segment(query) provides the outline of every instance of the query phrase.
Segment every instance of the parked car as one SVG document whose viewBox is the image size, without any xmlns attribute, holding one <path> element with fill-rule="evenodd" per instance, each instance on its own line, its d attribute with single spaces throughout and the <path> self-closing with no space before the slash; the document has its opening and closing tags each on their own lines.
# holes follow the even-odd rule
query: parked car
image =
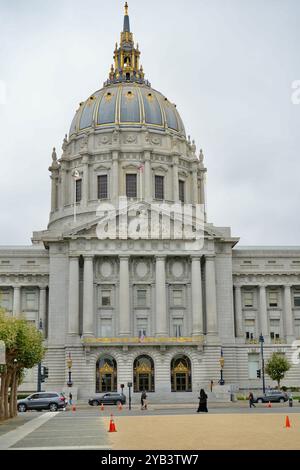
<svg viewBox="0 0 300 470">
<path fill-rule="evenodd" d="M 275 390 L 269 390 L 271 391 L 267 391 L 265 395 L 262 394 L 255 397 L 254 402 L 258 403 L 262 403 L 275 402 L 283 403 L 287 401 L 289 397 L 287 393 Z"/>
<path fill-rule="evenodd" d="M 102 395 L 96 395 L 93 397 L 89 398 L 89 402 L 88 400 L 89 405 L 94 406 L 98 406 L 102 404 L 110 404 L 114 405 L 125 404 L 126 402 L 126 396 L 122 394 L 110 392 L 111 393 L 106 393 Z"/>
<path fill-rule="evenodd" d="M 53 412 L 59 409 L 66 408 L 68 402 L 64 394 L 55 392 L 41 392 L 35 393 L 30 395 L 24 399 L 18 400 L 17 407 L 19 412 L 25 412 L 28 410 L 38 410 L 36 411 L 45 410 L 49 410 Z"/>
</svg>

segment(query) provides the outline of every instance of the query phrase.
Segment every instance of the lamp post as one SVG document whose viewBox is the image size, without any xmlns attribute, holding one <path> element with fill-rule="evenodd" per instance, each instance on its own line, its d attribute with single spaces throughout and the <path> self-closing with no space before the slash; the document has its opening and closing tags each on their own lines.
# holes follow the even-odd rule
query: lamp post
<svg viewBox="0 0 300 470">
<path fill-rule="evenodd" d="M 129 391 L 129 410 L 131 410 L 131 394 L 132 382 L 128 382 L 127 384 Z"/>
<path fill-rule="evenodd" d="M 71 369 L 72 367 L 72 361 L 71 354 L 70 352 L 67 360 L 68 374 L 68 380 L 67 385 L 68 387 L 72 387 L 73 384 L 71 375 L 72 373 Z"/>
<path fill-rule="evenodd" d="M 37 392 L 41 392 L 42 376 L 42 365 L 41 360 L 38 364 L 38 369 L 37 386 Z M 42 319 L 40 319 L 39 324 L 39 330 L 41 333 L 42 335 L 43 331 L 43 324 Z"/>
<path fill-rule="evenodd" d="M 219 360 L 220 366 L 220 377 L 219 384 L 224 386 L 225 382 L 223 378 L 223 370 L 225 361 L 223 355 L 223 351 L 221 347 L 221 355 Z"/>
<path fill-rule="evenodd" d="M 261 358 L 262 372 L 263 390 L 263 394 L 265 394 L 265 379 L 264 362 L 264 353 L 263 348 L 264 338 L 262 334 L 262 332 L 259 337 L 259 339 L 261 350 Z"/>
</svg>

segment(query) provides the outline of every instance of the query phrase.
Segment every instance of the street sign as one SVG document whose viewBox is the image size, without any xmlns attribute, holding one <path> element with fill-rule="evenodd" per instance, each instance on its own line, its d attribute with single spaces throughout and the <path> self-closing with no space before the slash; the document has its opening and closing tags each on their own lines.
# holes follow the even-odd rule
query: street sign
<svg viewBox="0 0 300 470">
<path fill-rule="evenodd" d="M 6 349 L 4 341 L 1 340 L 0 343 L 0 365 L 6 364 Z"/>
</svg>

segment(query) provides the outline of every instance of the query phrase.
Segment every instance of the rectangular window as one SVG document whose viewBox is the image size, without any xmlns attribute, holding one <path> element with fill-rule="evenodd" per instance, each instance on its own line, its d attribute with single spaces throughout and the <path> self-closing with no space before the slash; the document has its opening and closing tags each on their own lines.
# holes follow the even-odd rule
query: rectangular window
<svg viewBox="0 0 300 470">
<path fill-rule="evenodd" d="M 76 193 L 76 202 L 80 202 L 82 198 L 82 179 L 78 179 L 75 181 Z"/>
<path fill-rule="evenodd" d="M 270 319 L 270 337 L 273 343 L 279 340 L 280 338 L 280 319 Z"/>
<path fill-rule="evenodd" d="M 173 331 L 174 337 L 182 337 L 183 335 L 183 318 L 174 318 L 173 321 Z"/>
<path fill-rule="evenodd" d="M 185 201 L 185 182 L 181 180 L 179 180 L 179 200 L 184 203 Z"/>
<path fill-rule="evenodd" d="M 244 307 L 249 308 L 249 307 L 253 307 L 254 303 L 253 301 L 254 295 L 253 297 L 253 292 L 245 292 L 243 293 Z"/>
<path fill-rule="evenodd" d="M 0 292 L 0 307 L 2 307 L 8 310 L 10 310 L 12 306 L 12 292 L 9 290 L 1 289 Z"/>
<path fill-rule="evenodd" d="M 270 291 L 268 294 L 269 307 L 278 307 L 278 292 L 274 291 Z"/>
<path fill-rule="evenodd" d="M 138 289 L 137 292 L 137 305 L 140 307 L 145 307 L 147 303 L 147 291 L 144 289 Z"/>
<path fill-rule="evenodd" d="M 245 332 L 246 340 L 249 341 L 254 340 L 256 335 L 255 334 L 255 320 L 253 319 L 246 319 L 244 324 L 245 326 Z"/>
<path fill-rule="evenodd" d="M 182 306 L 183 293 L 182 290 L 173 290 L 173 305 L 176 306 Z"/>
<path fill-rule="evenodd" d="M 137 321 L 137 334 L 139 338 L 143 338 L 147 336 L 148 324 L 148 319 L 146 318 L 138 318 Z"/>
<path fill-rule="evenodd" d="M 98 199 L 107 199 L 108 197 L 108 179 L 107 175 L 99 175 L 98 178 Z"/>
<path fill-rule="evenodd" d="M 261 369 L 260 368 L 260 361 L 259 354 L 249 354 L 248 357 L 248 371 L 249 379 L 256 379 L 257 377 L 257 370 Z"/>
<path fill-rule="evenodd" d="M 107 338 L 108 337 L 112 337 L 112 319 L 101 319 L 101 337 Z"/>
<path fill-rule="evenodd" d="M 296 293 L 295 295 L 294 293 L 294 307 L 300 307 L 300 293 Z"/>
<path fill-rule="evenodd" d="M 127 174 L 126 177 L 126 196 L 129 198 L 136 198 L 137 196 L 137 175 L 135 174 Z"/>
<path fill-rule="evenodd" d="M 300 318 L 296 318 L 294 321 L 295 333 L 295 337 L 298 339 L 300 339 Z"/>
<path fill-rule="evenodd" d="M 164 198 L 164 177 L 162 176 L 156 175 L 155 178 L 155 199 L 163 200 Z"/>
<path fill-rule="evenodd" d="M 35 292 L 26 292 L 25 295 L 26 305 L 26 309 L 28 310 L 32 309 L 36 309 L 37 305 L 36 304 L 37 297 Z"/>
<path fill-rule="evenodd" d="M 102 291 L 101 300 L 102 307 L 103 306 L 111 306 L 111 291 L 107 290 L 106 291 Z"/>
</svg>

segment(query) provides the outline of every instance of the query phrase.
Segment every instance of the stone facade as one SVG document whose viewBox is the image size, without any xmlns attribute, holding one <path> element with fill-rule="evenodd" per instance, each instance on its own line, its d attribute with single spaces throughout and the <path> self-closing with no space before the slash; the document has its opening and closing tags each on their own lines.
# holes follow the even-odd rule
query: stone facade
<svg viewBox="0 0 300 470">
<path fill-rule="evenodd" d="M 260 367 L 258 336 L 264 334 L 266 360 L 275 350 L 291 358 L 294 340 L 300 340 L 300 247 L 238 247 L 238 238 L 232 237 L 229 228 L 217 227 L 206 221 L 203 152 L 197 157 L 195 143 L 186 138 L 181 119 L 173 104 L 155 91 L 133 67 L 127 82 L 118 71 L 111 72 L 109 81 L 102 90 L 93 94 L 77 111 L 69 136 L 64 139 L 61 158 L 53 150 L 51 167 L 51 212 L 47 231 L 34 232 L 31 247 L 1 247 L 0 252 L 0 303 L 12 315 L 23 314 L 37 325 L 42 321 L 47 351 L 44 363 L 49 367 L 49 377 L 45 385 L 46 389 L 64 389 L 68 378 L 67 357 L 72 353 L 72 378 L 79 398 L 85 398 L 96 392 L 119 389 L 121 383 L 134 382 L 134 394 L 139 395 L 143 387 L 151 391 L 150 401 L 196 401 L 201 386 L 208 389 L 211 379 L 216 385 L 220 377 L 220 356 L 222 348 L 225 362 L 224 381 L 242 388 L 257 388 L 261 385 L 255 373 Z M 158 199 L 167 205 L 187 203 L 204 207 L 204 239 L 200 249 L 195 250 L 193 243 L 182 238 L 100 239 L 96 232 L 99 222 L 99 202 L 115 204 L 127 195 L 134 214 L 147 211 Z M 124 122 L 114 115 L 105 125 L 96 119 L 98 110 L 113 99 L 115 92 L 120 114 L 131 109 L 133 96 L 138 93 L 137 108 L 130 111 L 136 120 Z M 155 102 L 162 115 L 161 125 L 148 122 L 146 102 Z M 299 365 L 292 365 L 284 384 L 298 386 L 300 377 Z M 36 386 L 36 373 L 29 370 L 23 389 L 34 390 Z M 127 30 L 122 32 L 119 56 L 128 54 Z"/>
</svg>

